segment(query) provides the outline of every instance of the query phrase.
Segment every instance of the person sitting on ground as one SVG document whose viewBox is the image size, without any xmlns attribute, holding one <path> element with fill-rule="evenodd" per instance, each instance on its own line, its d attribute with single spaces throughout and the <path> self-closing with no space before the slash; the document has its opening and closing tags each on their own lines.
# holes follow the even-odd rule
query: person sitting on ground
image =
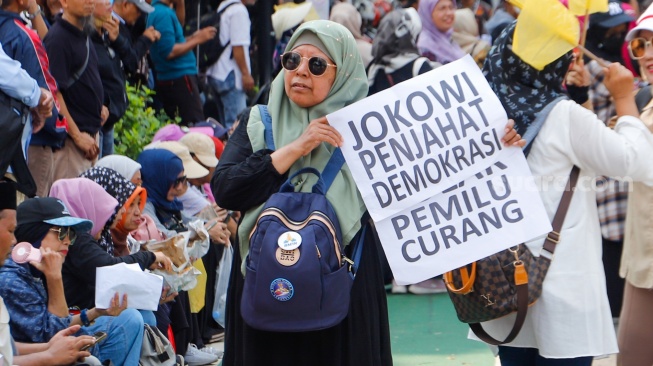
<svg viewBox="0 0 653 366">
<path fill-rule="evenodd" d="M 62 269 L 66 299 L 69 305 L 84 308 L 91 307 L 95 300 L 96 268 L 113 265 L 119 263 L 136 263 L 143 269 L 160 269 L 171 270 L 171 262 L 163 253 L 143 251 L 130 255 L 121 256 L 108 254 L 105 248 L 102 248 L 98 241 L 89 234 L 78 235 L 75 247 L 71 247 Z M 71 214 L 85 218 L 93 217 L 98 221 L 112 222 L 105 218 L 111 213 L 104 209 L 100 198 L 106 198 L 105 192 L 101 191 L 102 187 L 87 178 L 75 178 L 55 182 L 51 195 L 67 203 L 70 208 Z M 157 324 L 151 311 L 140 311 L 145 323 L 152 325 Z M 112 221 L 117 223 L 125 216 L 121 214 Z M 130 211 L 130 206 L 124 205 L 125 211 Z M 105 230 L 115 225 L 105 225 Z M 165 289 L 166 294 L 170 289 Z"/>
<path fill-rule="evenodd" d="M 144 210 L 147 215 L 151 216 L 157 228 L 165 238 L 175 237 L 179 232 L 189 231 L 188 225 L 194 220 L 182 213 L 183 205 L 178 199 L 188 189 L 187 182 L 188 176 L 196 177 L 208 174 L 206 170 L 193 161 L 187 148 L 184 155 L 189 155 L 183 161 L 179 156 L 166 149 L 157 146 L 178 147 L 169 142 L 157 145 L 153 148 L 144 150 L 139 156 L 137 160 L 142 166 L 143 187 L 148 190 L 148 200 Z M 157 320 L 157 326 L 166 335 L 168 326 L 172 326 L 177 353 L 183 356 L 189 362 L 213 362 L 218 359 L 214 355 L 202 351 L 203 343 L 197 317 L 191 314 L 191 305 L 187 291 L 181 291 L 175 302 L 161 305 L 155 313 Z M 229 234 L 225 229 L 227 225 L 220 223 L 208 228 L 210 238 L 214 241 L 223 244 L 227 242 Z M 210 245 L 207 238 L 205 243 L 207 247 Z"/>
<path fill-rule="evenodd" d="M 88 220 L 70 216 L 67 208 L 62 201 L 52 197 L 28 199 L 18 206 L 17 215 L 16 239 L 20 242 L 29 242 L 42 253 L 42 261 L 19 264 L 8 258 L 0 271 L 0 295 L 4 300 L 11 318 L 12 335 L 17 341 L 32 343 L 47 342 L 59 332 L 73 325 L 82 325 L 78 334 L 93 334 L 101 330 L 108 334 L 107 339 L 91 348 L 91 353 L 102 361 L 111 360 L 115 366 L 138 364 L 143 335 L 143 319 L 135 309 L 127 309 L 127 296 L 123 295 L 121 300 L 118 293 L 114 296 L 108 309 L 85 309 L 76 315 L 71 315 L 64 295 L 61 268 L 70 246 L 77 238 L 77 233 L 87 233 L 94 225 Z"/>
<path fill-rule="evenodd" d="M 71 326 L 59 332 L 46 343 L 31 344 L 13 341 L 10 333 L 9 314 L 2 298 L 0 296 L 0 361 L 7 365 L 36 366 L 68 365 L 80 359 L 90 357 L 90 352 L 80 350 L 87 346 L 92 346 L 95 342 L 94 338 L 88 335 L 74 336 L 80 329 L 80 325 Z M 9 257 L 10 252 L 16 241 L 14 234 L 16 226 L 16 188 L 12 182 L 1 181 L 0 186 L 0 268 L 4 263 L 5 259 Z"/>
</svg>

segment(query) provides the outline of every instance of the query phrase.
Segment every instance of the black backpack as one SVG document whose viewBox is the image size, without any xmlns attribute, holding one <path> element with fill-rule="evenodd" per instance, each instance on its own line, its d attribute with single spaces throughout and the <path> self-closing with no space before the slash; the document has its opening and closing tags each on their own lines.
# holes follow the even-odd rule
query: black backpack
<svg viewBox="0 0 653 366">
<path fill-rule="evenodd" d="M 224 51 L 229 46 L 230 41 L 223 45 L 220 43 L 220 31 L 221 15 L 231 6 L 238 3 L 231 3 L 218 12 L 212 12 L 203 16 L 200 20 L 200 29 L 210 26 L 214 26 L 217 30 L 216 36 L 212 39 L 204 43 L 199 46 L 199 54 L 198 61 L 200 70 L 204 70 L 216 63 Z"/>
</svg>

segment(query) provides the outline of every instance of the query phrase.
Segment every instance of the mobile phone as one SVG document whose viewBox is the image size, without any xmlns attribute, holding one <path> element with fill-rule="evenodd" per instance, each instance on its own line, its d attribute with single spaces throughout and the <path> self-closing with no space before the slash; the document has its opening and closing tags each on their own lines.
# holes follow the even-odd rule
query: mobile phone
<svg viewBox="0 0 653 366">
<path fill-rule="evenodd" d="M 99 331 L 92 335 L 95 339 L 95 344 L 96 344 L 106 339 L 107 335 L 107 333 L 105 332 Z M 81 351 L 85 351 L 89 349 L 92 345 L 85 345 L 79 350 Z"/>
<path fill-rule="evenodd" d="M 226 216 L 224 220 L 223 219 L 223 223 L 228 223 L 230 219 L 233 214 L 233 211 L 228 211 Z"/>
</svg>

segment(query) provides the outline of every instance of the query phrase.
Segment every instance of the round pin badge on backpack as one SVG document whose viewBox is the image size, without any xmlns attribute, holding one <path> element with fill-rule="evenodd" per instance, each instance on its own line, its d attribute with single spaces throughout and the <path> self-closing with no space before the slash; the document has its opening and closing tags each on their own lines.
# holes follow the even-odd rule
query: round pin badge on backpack
<svg viewBox="0 0 653 366">
<path fill-rule="evenodd" d="M 276 253 L 276 258 L 279 263 L 284 266 L 291 266 L 297 263 L 300 257 L 300 249 L 296 248 L 292 250 L 286 250 L 281 248 L 277 248 Z"/>
<path fill-rule="evenodd" d="M 291 299 L 294 294 L 294 288 L 291 282 L 286 279 L 282 278 L 277 278 L 271 282 L 270 287 L 270 291 L 272 295 L 276 300 L 281 301 L 287 301 Z"/>
<path fill-rule="evenodd" d="M 299 247 L 302 242 L 302 238 L 300 234 L 296 232 L 292 231 L 288 231 L 279 236 L 277 243 L 279 247 L 284 250 L 293 250 Z"/>
</svg>

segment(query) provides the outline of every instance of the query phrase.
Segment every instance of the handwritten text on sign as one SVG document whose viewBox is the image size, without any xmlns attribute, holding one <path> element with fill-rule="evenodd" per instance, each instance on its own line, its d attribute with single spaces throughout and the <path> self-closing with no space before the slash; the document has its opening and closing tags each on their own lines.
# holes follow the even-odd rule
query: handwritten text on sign
<svg viewBox="0 0 653 366">
<path fill-rule="evenodd" d="M 329 123 L 343 135 L 345 143 L 342 149 L 362 196 L 373 219 L 377 221 L 385 218 L 424 200 L 487 167 L 496 160 L 497 153 L 503 149 L 500 139 L 503 135 L 507 117 L 500 103 L 471 57 L 458 61 L 399 84 L 394 87 L 358 102 L 327 116 Z"/>
</svg>

